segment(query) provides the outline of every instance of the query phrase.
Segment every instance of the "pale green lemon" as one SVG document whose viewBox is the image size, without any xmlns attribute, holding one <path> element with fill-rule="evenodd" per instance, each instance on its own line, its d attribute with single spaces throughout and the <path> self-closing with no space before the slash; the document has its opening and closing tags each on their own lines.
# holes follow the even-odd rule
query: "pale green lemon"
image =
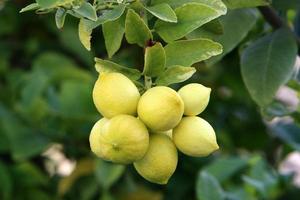
<svg viewBox="0 0 300 200">
<path fill-rule="evenodd" d="M 101 146 L 100 141 L 100 137 L 102 132 L 102 128 L 105 123 L 109 121 L 108 119 L 104 118 L 103 118 L 96 122 L 91 131 L 89 138 L 90 147 L 92 152 L 99 157 L 101 156 L 101 152 L 100 147 Z"/>
<path fill-rule="evenodd" d="M 111 118 L 117 115 L 121 114 L 136 115 L 137 107 L 138 102 L 140 98 L 140 93 L 135 85 L 132 81 L 122 74 L 118 73 L 102 73 L 99 77 L 95 84 L 93 91 L 93 100 L 95 105 L 98 110 L 103 116 L 107 118 Z"/>
<path fill-rule="evenodd" d="M 115 163 L 128 164 L 140 159 L 144 156 L 148 148 L 149 142 L 149 134 L 147 129 L 145 125 L 138 119 L 132 116 L 128 115 L 119 115 L 114 117 L 104 124 L 101 131 L 100 137 L 99 156 L 105 160 L 110 161 Z"/>
<path fill-rule="evenodd" d="M 159 87 L 154 87 L 145 92 L 140 99 L 138 106 L 138 115 L 141 120 L 153 131 L 166 131 L 171 129 L 175 127 L 180 121 L 182 117 L 184 109 L 184 105 L 182 100 L 176 91 L 168 87 L 158 86 Z"/>
<path fill-rule="evenodd" d="M 151 134 L 150 137 L 149 147 L 147 152 L 144 157 L 140 160 L 134 162 L 134 166 L 138 173 L 147 180 L 154 183 L 161 184 L 166 184 L 176 169 L 178 160 L 177 150 L 174 144 L 171 139 L 167 136 L 162 134 Z"/>
<path fill-rule="evenodd" d="M 173 130 L 171 129 L 172 130 L 164 131 L 158 131 L 152 133 L 162 134 L 166 135 L 172 139 L 172 134 Z"/>
<path fill-rule="evenodd" d="M 216 140 L 216 136 L 214 130 L 208 122 L 201 118 L 194 116 L 189 117 L 184 117 L 181 121 L 178 126 L 173 129 L 173 140 L 177 148 L 183 153 L 190 156 L 199 157 L 206 156 L 217 150 L 219 147 Z"/>
<path fill-rule="evenodd" d="M 196 83 L 192 83 L 185 86 L 181 88 L 178 92 L 178 93 L 181 97 L 184 103 L 184 114 L 190 116 L 194 116 L 199 114 L 204 111 L 207 106 L 209 102 L 210 97 L 211 89 L 200 84 Z"/>
</svg>

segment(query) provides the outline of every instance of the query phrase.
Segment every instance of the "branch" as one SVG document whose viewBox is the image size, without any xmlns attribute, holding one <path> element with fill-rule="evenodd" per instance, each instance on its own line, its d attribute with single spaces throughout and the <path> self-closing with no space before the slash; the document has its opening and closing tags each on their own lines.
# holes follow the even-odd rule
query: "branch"
<svg viewBox="0 0 300 200">
<path fill-rule="evenodd" d="M 281 18 L 272 7 L 268 6 L 260 6 L 258 8 L 260 12 L 268 23 L 275 29 L 280 29 L 278 28 L 286 27 L 288 28 L 293 32 L 290 28 Z M 298 44 L 299 49 L 298 53 L 300 56 L 300 39 L 295 33 L 294 35 L 296 40 Z"/>
<path fill-rule="evenodd" d="M 265 19 L 273 28 L 278 29 L 284 26 L 285 26 L 285 24 L 283 20 L 279 17 L 274 9 L 268 6 L 262 6 L 257 8 L 259 9 L 259 10 L 264 17 Z"/>
</svg>

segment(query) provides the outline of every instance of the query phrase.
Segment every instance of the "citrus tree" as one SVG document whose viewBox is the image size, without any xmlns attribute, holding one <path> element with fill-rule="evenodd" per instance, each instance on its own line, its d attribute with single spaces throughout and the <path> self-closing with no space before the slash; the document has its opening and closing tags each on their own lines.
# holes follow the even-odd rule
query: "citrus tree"
<svg viewBox="0 0 300 200">
<path fill-rule="evenodd" d="M 299 192 L 293 182 L 293 175 L 282 173 L 282 163 L 287 155 L 300 148 L 299 81 L 299 65 L 296 61 L 299 53 L 300 4 L 297 0 L 280 1 L 256 0 L 96 0 L 36 0 L 35 2 L 21 1 L 1 3 L 0 34 L 0 86 L 1 90 L 0 117 L 0 153 L 3 158 L 0 162 L 1 199 L 201 199 L 296 199 Z M 51 150 L 76 163 L 74 171 L 67 175 L 59 171 Z"/>
</svg>

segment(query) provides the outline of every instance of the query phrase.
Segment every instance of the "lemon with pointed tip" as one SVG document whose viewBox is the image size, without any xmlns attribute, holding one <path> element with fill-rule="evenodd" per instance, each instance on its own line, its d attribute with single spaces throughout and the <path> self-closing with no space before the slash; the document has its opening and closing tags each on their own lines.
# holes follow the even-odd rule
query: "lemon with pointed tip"
<svg viewBox="0 0 300 200">
<path fill-rule="evenodd" d="M 110 121 L 109 120 L 105 118 L 103 118 L 96 122 L 91 131 L 89 138 L 90 147 L 92 152 L 99 157 L 101 157 L 101 152 L 100 148 L 101 144 L 100 141 L 100 137 L 102 132 L 102 128 L 106 122 Z"/>
<path fill-rule="evenodd" d="M 202 118 L 195 116 L 191 116 L 189 117 L 184 117 L 181 121 L 178 126 L 173 129 L 173 140 L 177 148 L 183 153 L 190 156 L 198 157 L 207 156 L 217 150 L 219 147 L 216 140 L 216 136 L 214 130 L 210 124 Z"/>
<path fill-rule="evenodd" d="M 93 91 L 93 100 L 95 105 L 97 109 L 103 116 L 107 118 L 111 118 L 117 115 L 121 114 L 136 115 L 137 109 L 137 105 L 140 98 L 140 94 L 137 88 L 133 82 L 124 75 L 120 73 L 101 73 L 99 77 L 95 84 Z"/>
<path fill-rule="evenodd" d="M 154 183 L 161 184 L 166 184 L 172 175 L 175 171 L 177 166 L 178 158 L 177 150 L 172 140 L 168 136 L 161 134 L 151 134 L 150 137 L 149 147 L 147 152 L 144 157 L 140 160 L 134 162 L 134 166 L 138 173 L 147 180 Z"/>
<path fill-rule="evenodd" d="M 142 95 L 138 104 L 138 115 L 141 120 L 145 123 L 147 127 L 154 131 L 166 131 L 171 129 L 175 127 L 180 121 L 182 117 L 184 109 L 184 105 L 182 100 L 176 91 L 168 87 L 162 86 L 158 86 L 152 88 L 148 90 Z"/>
<path fill-rule="evenodd" d="M 192 83 L 185 86 L 181 88 L 178 92 L 178 93 L 181 97 L 184 103 L 184 115 L 191 116 L 195 116 L 199 114 L 204 111 L 207 106 L 209 102 L 210 97 L 211 89 L 200 84 L 196 83 Z"/>
<path fill-rule="evenodd" d="M 119 115 L 112 118 L 107 122 L 103 125 L 99 139 L 100 140 L 99 145 L 99 156 L 105 160 L 110 161 L 116 163 L 124 164 L 128 164 L 140 159 L 144 156 L 148 148 L 149 142 L 149 134 L 147 129 L 145 125 L 138 119 L 132 116 L 128 115 Z"/>
</svg>

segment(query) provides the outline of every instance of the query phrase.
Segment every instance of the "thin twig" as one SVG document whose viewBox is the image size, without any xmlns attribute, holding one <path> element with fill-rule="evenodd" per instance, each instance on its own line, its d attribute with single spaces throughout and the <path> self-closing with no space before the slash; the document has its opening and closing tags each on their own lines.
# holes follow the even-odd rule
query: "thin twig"
<svg viewBox="0 0 300 200">
<path fill-rule="evenodd" d="M 260 6 L 258 8 L 260 12 L 268 23 L 275 29 L 280 29 L 278 28 L 286 27 L 288 28 L 293 32 L 290 28 L 281 18 L 272 7 L 268 6 Z M 295 38 L 298 44 L 299 49 L 298 53 L 300 56 L 300 39 L 295 33 Z"/>
<path fill-rule="evenodd" d="M 264 17 L 265 19 L 273 28 L 278 29 L 284 26 L 285 26 L 285 24 L 283 20 L 279 17 L 274 9 L 268 6 L 262 6 L 257 8 L 259 9 L 259 10 Z"/>
</svg>

